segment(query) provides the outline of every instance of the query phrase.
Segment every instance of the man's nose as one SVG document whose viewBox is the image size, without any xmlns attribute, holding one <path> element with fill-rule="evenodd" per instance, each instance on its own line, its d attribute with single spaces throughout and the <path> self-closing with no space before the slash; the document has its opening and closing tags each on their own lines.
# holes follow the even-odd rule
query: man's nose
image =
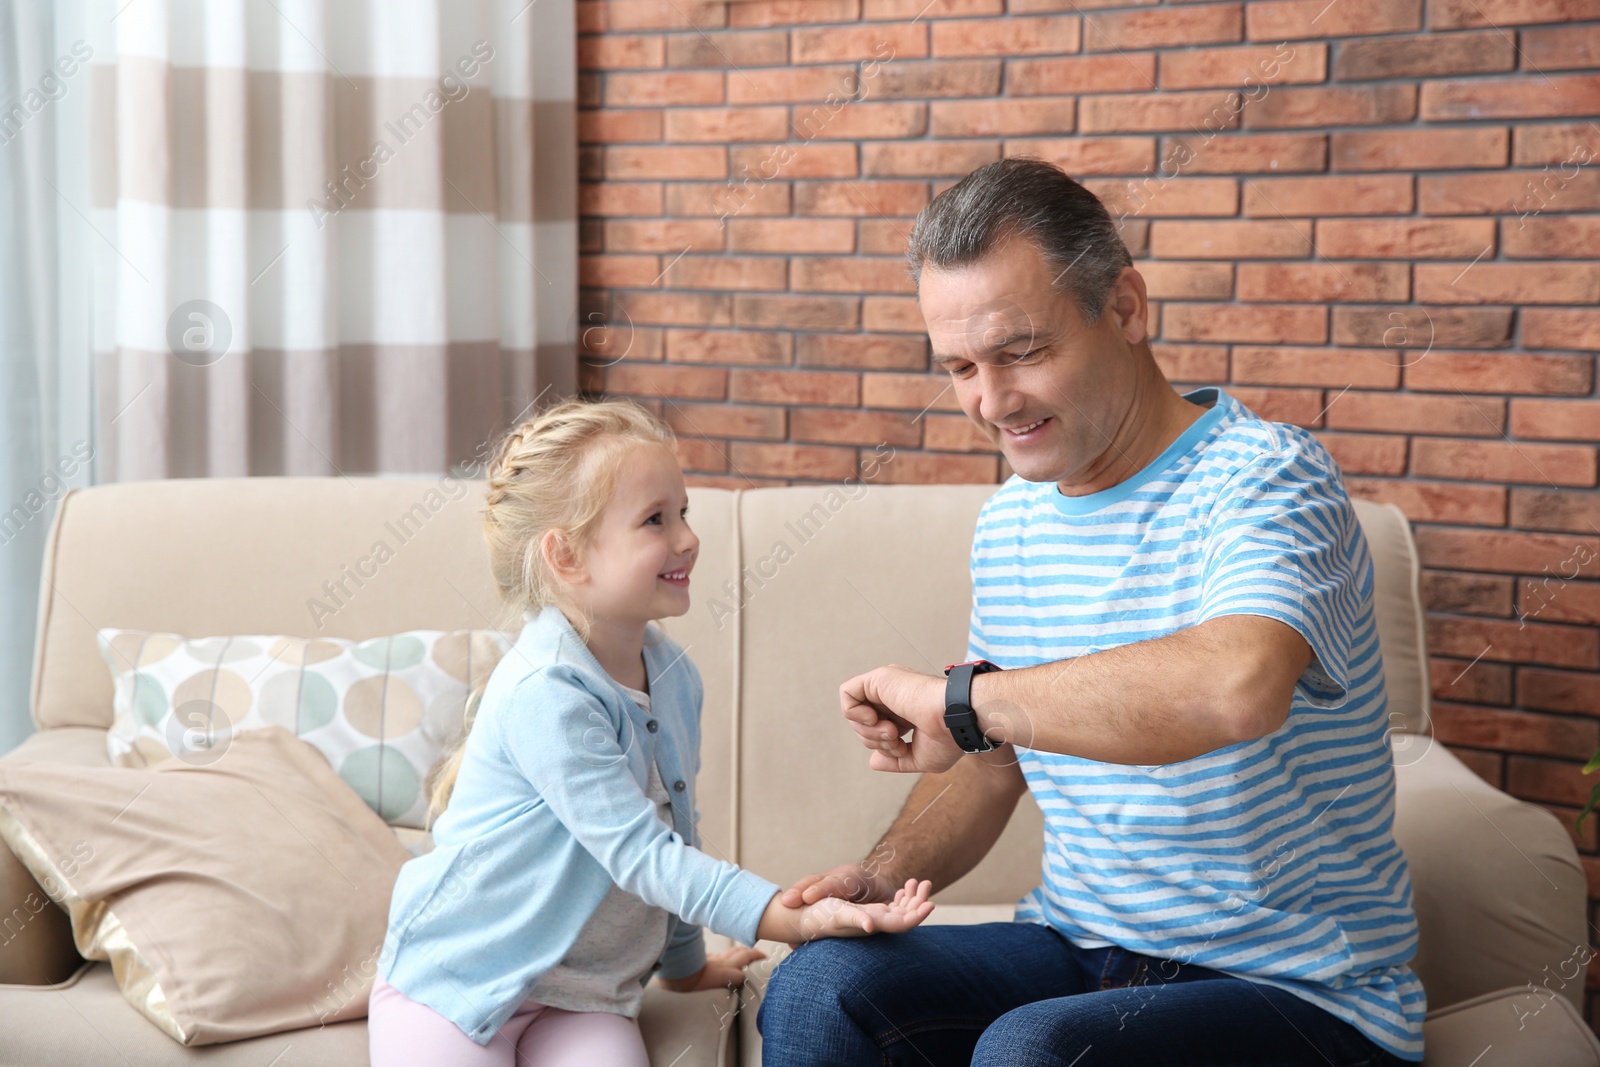
<svg viewBox="0 0 1600 1067">
<path fill-rule="evenodd" d="M 1014 387 L 1010 373 L 1004 368 L 978 364 L 974 372 L 978 388 L 978 411 L 981 418 L 992 424 L 1003 424 L 1020 411 L 1020 397 Z"/>
</svg>

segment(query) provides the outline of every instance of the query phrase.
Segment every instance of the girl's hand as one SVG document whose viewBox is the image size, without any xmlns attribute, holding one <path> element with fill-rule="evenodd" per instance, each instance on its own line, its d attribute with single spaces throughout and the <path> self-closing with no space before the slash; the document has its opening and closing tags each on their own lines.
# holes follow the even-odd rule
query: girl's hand
<svg viewBox="0 0 1600 1067">
<path fill-rule="evenodd" d="M 929 899 L 932 881 L 908 879 L 888 903 L 855 903 L 837 898 L 826 898 L 800 908 L 799 919 L 800 941 L 808 941 L 823 937 L 859 937 L 877 933 L 901 933 L 916 927 L 930 915 L 935 906 Z"/>
<path fill-rule="evenodd" d="M 676 979 L 656 978 L 657 982 L 670 991 L 683 993 L 722 988 L 737 988 L 743 985 L 745 980 L 744 968 L 757 960 L 768 958 L 765 953 L 754 948 L 736 947 L 726 951 L 709 955 L 706 963 L 701 970 L 692 975 Z"/>
</svg>

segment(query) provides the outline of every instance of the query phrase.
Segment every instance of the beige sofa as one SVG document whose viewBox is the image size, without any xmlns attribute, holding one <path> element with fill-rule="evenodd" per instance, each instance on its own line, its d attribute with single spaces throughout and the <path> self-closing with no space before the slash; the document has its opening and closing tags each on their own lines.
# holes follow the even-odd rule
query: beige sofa
<svg viewBox="0 0 1600 1067">
<path fill-rule="evenodd" d="M 837 711 L 837 685 L 851 674 L 891 661 L 930 671 L 963 657 L 970 593 L 965 564 L 976 513 L 993 486 L 857 486 L 692 491 L 691 521 L 704 542 L 689 616 L 667 623 L 702 671 L 707 686 L 700 800 L 706 849 L 780 882 L 865 855 L 895 813 L 912 780 L 873 772 Z M 61 502 L 44 571 L 33 694 L 37 733 L 6 759 L 104 764 L 112 687 L 92 637 L 100 626 L 166 630 L 193 636 L 268 632 L 362 638 L 410 629 L 484 627 L 496 608 L 478 533 L 478 486 L 444 499 L 429 480 L 245 479 L 126 484 L 69 493 Z M 1587 936 L 1584 877 L 1569 836 L 1547 812 L 1498 793 L 1427 737 L 1428 696 L 1415 554 L 1404 518 L 1393 508 L 1357 504 L 1377 561 L 1381 631 L 1397 731 L 1397 834 L 1410 861 L 1421 928 L 1417 967 L 1429 991 L 1428 1064 L 1598 1065 L 1600 1047 L 1579 1017 Z M 63 915 L 51 907 L 30 920 L 13 909 L 38 887 L 13 857 L 0 848 L 0 901 L 9 913 L 0 963 L 0 1066 L 86 1064 L 344 1065 L 366 1063 L 365 1022 L 348 1022 L 196 1050 L 181 1048 L 122 1000 L 107 967 L 78 959 Z M 643 1026 L 659 1067 L 760 1062 L 753 1008 L 771 964 L 755 966 L 744 995 L 648 993 Z M 1025 799 L 1000 843 L 973 873 L 941 894 L 935 922 L 1008 920 L 1012 903 L 1037 881 L 1041 833 L 1037 809 Z M 317 628 L 307 603 L 382 539 L 395 553 Z M 409 514 L 412 534 L 399 545 L 390 523 Z"/>
</svg>

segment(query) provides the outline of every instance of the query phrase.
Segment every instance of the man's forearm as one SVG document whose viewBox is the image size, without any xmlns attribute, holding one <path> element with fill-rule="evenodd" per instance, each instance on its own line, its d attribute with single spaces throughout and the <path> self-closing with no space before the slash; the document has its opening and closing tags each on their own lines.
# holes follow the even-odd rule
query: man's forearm
<svg viewBox="0 0 1600 1067">
<path fill-rule="evenodd" d="M 930 880 L 935 894 L 968 873 L 985 857 L 1006 826 L 1026 786 L 1009 745 L 992 754 L 965 759 L 943 774 L 925 774 L 919 779 L 894 823 L 862 865 L 888 884 L 900 885 L 910 878 Z"/>
</svg>

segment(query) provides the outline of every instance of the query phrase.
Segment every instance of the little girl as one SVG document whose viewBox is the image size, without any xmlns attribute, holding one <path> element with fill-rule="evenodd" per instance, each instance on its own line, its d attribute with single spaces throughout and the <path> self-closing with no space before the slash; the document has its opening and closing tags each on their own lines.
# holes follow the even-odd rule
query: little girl
<svg viewBox="0 0 1600 1067">
<path fill-rule="evenodd" d="M 480 699 L 470 702 L 461 740 L 433 777 L 434 850 L 402 866 L 368 1009 L 372 1067 L 416 1064 L 649 1067 L 636 1020 L 650 975 L 679 993 L 737 985 L 760 952 L 743 947 L 706 957 L 702 925 L 748 945 L 763 937 L 784 942 L 909 930 L 931 913 L 930 883 L 909 881 L 890 904 L 856 905 L 833 899 L 797 909 L 782 905 L 775 884 L 698 850 L 694 800 L 702 690 L 697 668 L 652 620 L 686 614 L 698 540 L 686 522 L 687 494 L 668 430 L 642 407 L 616 402 L 561 404 L 510 432 L 489 469 L 485 527 L 491 566 L 507 606 L 526 622 L 515 645 L 493 670 Z"/>
</svg>

